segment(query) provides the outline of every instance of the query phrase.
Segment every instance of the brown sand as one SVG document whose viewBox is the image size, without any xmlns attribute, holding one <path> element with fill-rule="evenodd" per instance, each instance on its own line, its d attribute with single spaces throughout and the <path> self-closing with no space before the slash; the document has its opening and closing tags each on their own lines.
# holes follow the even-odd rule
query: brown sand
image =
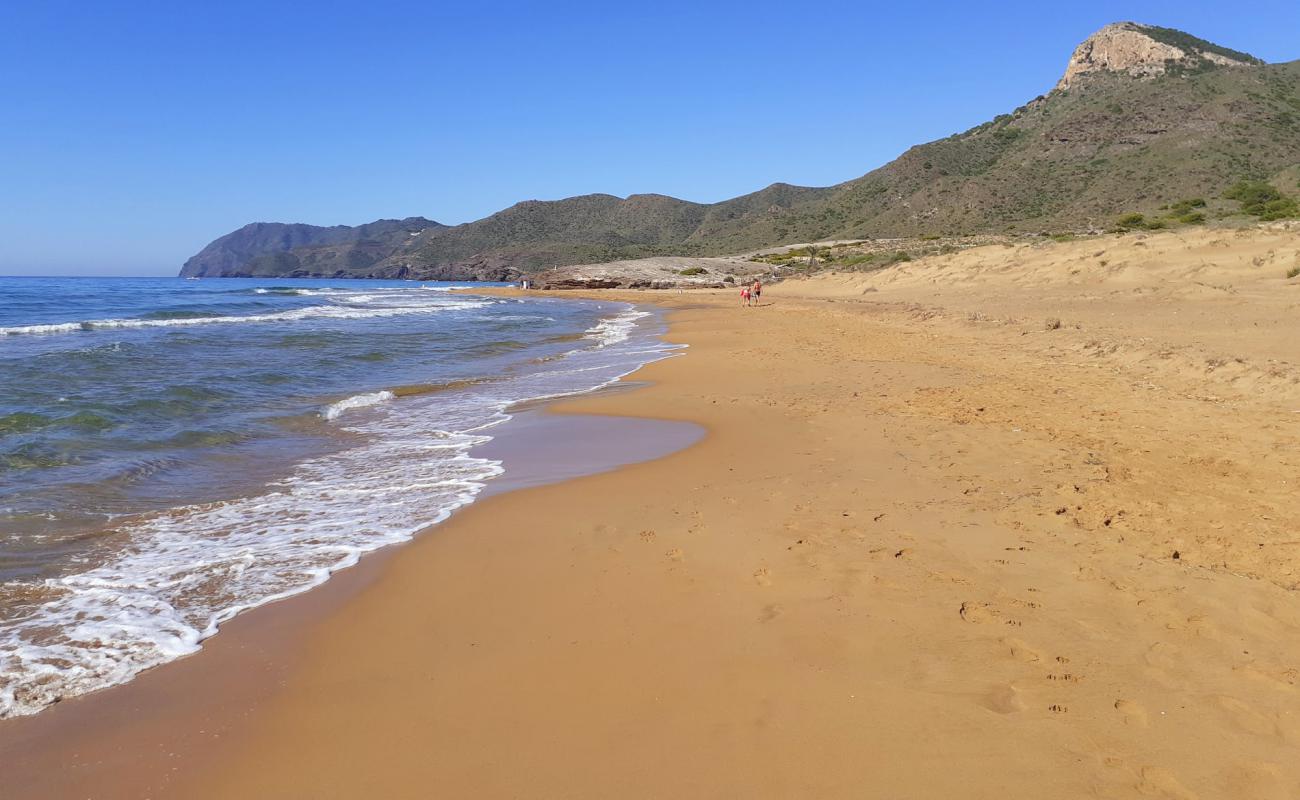
<svg viewBox="0 0 1300 800">
<path fill-rule="evenodd" d="M 835 276 L 770 287 L 761 309 L 736 309 L 733 294 L 650 295 L 675 310 L 670 338 L 691 344 L 688 355 L 643 369 L 649 388 L 564 403 L 563 411 L 696 421 L 710 430 L 703 442 L 655 462 L 487 499 L 405 548 L 322 619 L 294 628 L 292 660 L 279 659 L 278 685 L 252 700 L 207 755 L 182 758 L 164 795 L 182 797 L 1300 798 L 1300 449 L 1300 345 L 1295 336 L 1300 287 L 1283 275 L 1300 257 L 1294 231 L 1109 238 L 1037 248 L 984 248 L 864 276 Z M 172 709 L 140 708 L 134 722 L 192 737 L 197 717 Z M 156 673 L 217 663 L 241 638 L 237 629 L 217 637 L 206 653 Z M 93 784 L 92 796 L 116 796 L 147 767 L 126 765 Z M 26 751 L 27 764 L 51 771 L 58 745 Z"/>
</svg>

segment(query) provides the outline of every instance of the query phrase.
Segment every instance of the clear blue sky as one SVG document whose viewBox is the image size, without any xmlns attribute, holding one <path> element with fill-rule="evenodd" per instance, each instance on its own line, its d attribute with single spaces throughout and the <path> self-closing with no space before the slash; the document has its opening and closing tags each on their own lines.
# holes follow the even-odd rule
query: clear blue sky
<svg viewBox="0 0 1300 800">
<path fill-rule="evenodd" d="M 966 129 L 1050 89 L 1078 41 L 1107 22 L 1129 19 L 1176 27 L 1275 62 L 1300 58 L 1300 3 L 1261 0 L 1227 13 L 1221 4 L 1189 2 L 988 3 L 742 2 L 577 3 L 201 2 L 6 0 L 0 4 L 0 274 L 171 274 L 206 242 L 247 222 L 263 220 L 336 224 L 417 215 L 452 224 L 477 219 L 520 200 L 590 193 L 658 192 L 697 201 L 717 201 L 778 181 L 823 186 L 858 176 L 892 159 L 910 145 Z"/>
</svg>

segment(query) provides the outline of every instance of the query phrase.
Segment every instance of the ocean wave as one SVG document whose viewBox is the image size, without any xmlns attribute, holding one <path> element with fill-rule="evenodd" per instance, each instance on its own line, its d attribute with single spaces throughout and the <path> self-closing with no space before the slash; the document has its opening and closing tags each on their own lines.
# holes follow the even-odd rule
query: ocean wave
<svg viewBox="0 0 1300 800">
<path fill-rule="evenodd" d="M 7 452 L 0 452 L 0 472 L 47 469 L 68 466 L 78 462 L 74 455 L 41 443 L 28 443 Z M 0 660 L 0 668 L 4 662 Z"/>
<path fill-rule="evenodd" d="M 491 439 L 486 431 L 509 419 L 512 405 L 530 400 L 577 394 L 606 386 L 650 361 L 669 356 L 678 349 L 635 325 L 645 314 L 620 312 L 600 331 L 589 332 L 601 342 L 535 368 L 493 375 L 489 379 L 404 387 L 345 398 L 327 407 L 356 446 L 300 462 L 286 478 L 254 495 L 227 501 L 186 506 L 151 515 L 116 519 L 113 534 L 129 544 L 100 563 L 38 585 L 38 596 L 0 624 L 0 718 L 34 713 L 57 700 L 128 681 L 141 671 L 193 652 L 226 621 L 242 611 L 311 589 L 373 550 L 406 540 L 473 500 L 491 478 L 502 473 L 501 463 L 471 455 L 472 448 Z M 350 415 L 342 410 L 370 406 L 369 413 Z"/>
<path fill-rule="evenodd" d="M 112 329 L 168 327 L 218 324 L 291 322 L 308 319 L 357 319 L 478 309 L 491 305 L 494 301 L 482 300 L 431 304 L 395 306 L 360 309 L 336 305 L 320 305 L 271 313 L 235 316 L 216 316 L 155 319 L 144 318 L 91 320 L 87 321 L 0 327 L 0 336 L 57 334 Z"/>
<path fill-rule="evenodd" d="M 58 417 L 39 414 L 31 412 L 16 412 L 0 416 L 0 435 L 25 433 L 52 427 L 100 431 L 113 427 L 114 423 L 109 419 L 89 411 L 80 411 L 69 415 Z"/>
<path fill-rule="evenodd" d="M 335 420 L 344 412 L 352 409 L 361 408 L 374 405 L 394 399 L 395 393 L 385 390 L 376 392 L 356 395 L 334 403 L 328 406 L 321 412 L 321 416 L 328 420 Z"/>
<path fill-rule="evenodd" d="M 163 320 L 186 319 L 204 319 L 214 315 L 210 312 L 191 310 L 159 310 L 142 315 L 139 319 L 146 320 Z"/>
<path fill-rule="evenodd" d="M 639 320 L 649 316 L 649 312 L 629 308 L 616 315 L 603 319 L 585 332 L 585 338 L 597 341 L 600 347 L 605 347 L 622 342 L 627 340 Z"/>
</svg>

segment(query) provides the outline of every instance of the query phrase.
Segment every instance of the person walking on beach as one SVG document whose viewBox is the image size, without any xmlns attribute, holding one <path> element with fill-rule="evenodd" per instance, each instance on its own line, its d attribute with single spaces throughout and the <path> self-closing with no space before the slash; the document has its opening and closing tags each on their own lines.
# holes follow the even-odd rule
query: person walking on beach
<svg viewBox="0 0 1300 800">
<path fill-rule="evenodd" d="M 750 289 L 747 287 L 742 287 L 740 295 L 741 297 L 741 306 L 750 306 Z"/>
<path fill-rule="evenodd" d="M 755 278 L 751 288 L 751 296 L 755 305 L 757 306 L 761 297 L 762 287 L 761 281 L 759 279 Z"/>
</svg>

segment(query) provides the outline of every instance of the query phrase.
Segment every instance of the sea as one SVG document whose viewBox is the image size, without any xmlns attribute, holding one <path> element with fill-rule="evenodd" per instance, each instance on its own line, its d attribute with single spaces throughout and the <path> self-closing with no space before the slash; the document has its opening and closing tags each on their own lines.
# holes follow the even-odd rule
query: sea
<svg viewBox="0 0 1300 800">
<path fill-rule="evenodd" d="M 368 281 L 142 278 L 0 278 L 0 718 L 34 713 L 60 700 L 129 680 L 142 671 L 193 652 L 235 614 L 315 587 L 368 552 L 409 539 L 472 500 L 504 471 L 500 461 L 474 455 L 522 401 L 591 392 L 674 352 L 657 313 L 625 304 L 541 297 L 506 298 L 472 294 L 481 284 Z"/>
</svg>

